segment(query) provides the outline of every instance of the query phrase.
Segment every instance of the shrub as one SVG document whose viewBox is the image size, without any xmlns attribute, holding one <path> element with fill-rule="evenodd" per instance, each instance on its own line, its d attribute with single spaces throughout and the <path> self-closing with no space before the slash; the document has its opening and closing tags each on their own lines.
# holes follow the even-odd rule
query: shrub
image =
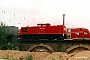
<svg viewBox="0 0 90 60">
<path fill-rule="evenodd" d="M 28 60 L 33 60 L 32 55 L 30 55 L 25 59 Z"/>
</svg>

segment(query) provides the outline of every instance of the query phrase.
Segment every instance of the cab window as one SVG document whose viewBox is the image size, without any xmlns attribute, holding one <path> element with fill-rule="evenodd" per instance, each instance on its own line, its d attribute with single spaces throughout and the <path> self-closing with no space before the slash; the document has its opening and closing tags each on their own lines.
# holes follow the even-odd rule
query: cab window
<svg viewBox="0 0 90 60">
<path fill-rule="evenodd" d="M 67 29 L 67 32 L 71 32 L 71 29 Z"/>
<path fill-rule="evenodd" d="M 27 32 L 27 28 L 22 28 L 21 31 L 23 32 Z"/>
<path fill-rule="evenodd" d="M 84 35 L 87 35 L 89 33 L 85 32 L 84 31 Z"/>
<path fill-rule="evenodd" d="M 79 35 L 79 32 L 75 32 L 76 35 Z"/>
</svg>

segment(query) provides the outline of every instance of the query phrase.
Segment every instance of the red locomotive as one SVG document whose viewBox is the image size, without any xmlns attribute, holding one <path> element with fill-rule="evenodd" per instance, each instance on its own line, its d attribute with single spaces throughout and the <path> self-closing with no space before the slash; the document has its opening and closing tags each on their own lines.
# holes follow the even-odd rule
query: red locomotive
<svg viewBox="0 0 90 60">
<path fill-rule="evenodd" d="M 80 39 L 85 38 L 86 39 L 90 38 L 90 33 L 88 29 L 84 28 L 71 28 L 67 29 L 68 35 L 70 35 L 70 39 Z"/>
<path fill-rule="evenodd" d="M 51 24 L 47 23 L 45 24 L 37 24 L 37 26 L 25 27 L 21 27 L 20 36 L 22 39 L 62 39 L 66 38 L 66 27 L 63 25 L 57 25 L 51 26 Z"/>
</svg>

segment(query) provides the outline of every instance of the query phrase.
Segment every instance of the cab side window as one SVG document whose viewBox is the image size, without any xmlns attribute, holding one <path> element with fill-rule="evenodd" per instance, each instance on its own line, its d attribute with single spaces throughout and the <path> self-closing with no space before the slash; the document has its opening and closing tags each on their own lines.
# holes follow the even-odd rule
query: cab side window
<svg viewBox="0 0 90 60">
<path fill-rule="evenodd" d="M 79 35 L 79 32 L 75 32 L 76 35 Z"/>
<path fill-rule="evenodd" d="M 84 31 L 84 35 L 87 35 L 89 33 L 85 32 Z"/>
<path fill-rule="evenodd" d="M 67 29 L 67 32 L 71 32 L 71 29 Z"/>
</svg>

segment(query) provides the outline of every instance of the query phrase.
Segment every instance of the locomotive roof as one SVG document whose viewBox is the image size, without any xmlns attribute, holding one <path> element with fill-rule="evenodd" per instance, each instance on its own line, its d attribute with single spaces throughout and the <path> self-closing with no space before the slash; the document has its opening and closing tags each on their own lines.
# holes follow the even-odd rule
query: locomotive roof
<svg viewBox="0 0 90 60">
<path fill-rule="evenodd" d="M 36 24 L 39 25 L 52 25 L 49 23 L 38 23 L 40 24 Z"/>
</svg>

